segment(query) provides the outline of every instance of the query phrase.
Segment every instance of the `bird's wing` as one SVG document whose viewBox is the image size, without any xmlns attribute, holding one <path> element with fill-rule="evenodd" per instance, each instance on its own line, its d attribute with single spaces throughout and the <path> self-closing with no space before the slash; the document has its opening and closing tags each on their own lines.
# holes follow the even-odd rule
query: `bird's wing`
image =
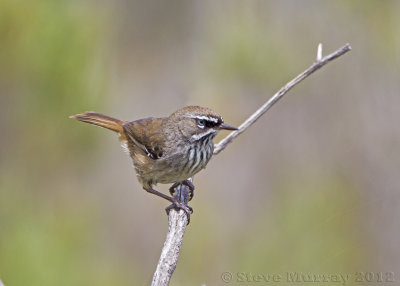
<svg viewBox="0 0 400 286">
<path fill-rule="evenodd" d="M 163 156 L 163 151 L 165 139 L 164 135 L 162 131 L 163 118 L 156 118 L 150 117 L 126 123 L 122 126 L 129 141 L 130 141 L 141 149 L 149 157 L 153 159 L 158 159 Z"/>
</svg>

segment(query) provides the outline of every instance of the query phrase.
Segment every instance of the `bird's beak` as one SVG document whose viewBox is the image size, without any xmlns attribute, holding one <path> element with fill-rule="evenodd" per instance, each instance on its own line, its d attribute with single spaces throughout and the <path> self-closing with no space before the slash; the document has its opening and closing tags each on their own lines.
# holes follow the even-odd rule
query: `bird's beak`
<svg viewBox="0 0 400 286">
<path fill-rule="evenodd" d="M 234 127 L 224 123 L 223 123 L 219 125 L 219 129 L 230 130 L 238 130 L 238 128 Z"/>
</svg>

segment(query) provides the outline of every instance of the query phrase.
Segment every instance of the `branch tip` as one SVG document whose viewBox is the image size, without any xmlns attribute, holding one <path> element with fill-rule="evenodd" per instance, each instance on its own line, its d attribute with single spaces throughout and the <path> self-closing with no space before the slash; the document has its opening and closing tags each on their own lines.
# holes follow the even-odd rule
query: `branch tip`
<svg viewBox="0 0 400 286">
<path fill-rule="evenodd" d="M 247 119 L 240 125 L 238 130 L 231 133 L 214 146 L 214 156 L 220 152 L 225 149 L 227 145 L 233 141 L 236 137 L 242 133 L 253 124 L 268 110 L 277 102 L 291 89 L 306 78 L 319 69 L 331 61 L 341 56 L 351 50 L 350 44 L 345 44 L 345 45 L 334 52 L 324 57 L 322 57 L 322 44 L 318 44 L 317 61 L 313 63 L 310 67 L 296 77 L 285 85 L 257 110 Z"/>
<path fill-rule="evenodd" d="M 322 43 L 319 43 L 317 50 L 317 61 L 320 61 L 322 58 Z"/>
</svg>

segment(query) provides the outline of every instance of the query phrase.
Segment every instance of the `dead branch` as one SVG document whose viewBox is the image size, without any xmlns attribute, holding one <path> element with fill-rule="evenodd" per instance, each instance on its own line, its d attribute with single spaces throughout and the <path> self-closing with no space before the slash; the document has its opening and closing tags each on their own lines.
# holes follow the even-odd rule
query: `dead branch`
<svg viewBox="0 0 400 286">
<path fill-rule="evenodd" d="M 168 230 L 166 238 L 157 267 L 153 277 L 152 286 L 167 286 L 175 269 L 178 260 L 179 254 L 187 224 L 187 217 L 183 210 L 177 211 L 173 209 L 169 212 L 168 221 Z M 328 56 L 322 57 L 322 45 L 319 43 L 317 54 L 316 61 L 307 69 L 285 85 L 263 105 L 246 120 L 240 125 L 238 130 L 231 133 L 217 144 L 214 147 L 214 156 L 223 150 L 239 135 L 249 128 L 253 124 L 291 89 L 303 80 L 328 63 L 348 52 L 352 49 L 348 43 Z M 189 196 L 189 188 L 182 184 L 175 189 L 177 190 L 175 196 L 182 202 L 187 204 Z"/>
</svg>

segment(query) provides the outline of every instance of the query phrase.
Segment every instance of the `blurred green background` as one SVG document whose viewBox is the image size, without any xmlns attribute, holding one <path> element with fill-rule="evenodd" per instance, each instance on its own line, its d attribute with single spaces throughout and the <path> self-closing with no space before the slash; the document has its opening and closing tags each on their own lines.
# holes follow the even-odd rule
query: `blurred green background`
<svg viewBox="0 0 400 286">
<path fill-rule="evenodd" d="M 0 277 L 6 285 L 149 285 L 165 238 L 167 219 L 164 210 L 167 203 L 144 192 L 136 179 L 130 159 L 122 152 L 116 134 L 68 119 L 68 115 L 93 110 L 127 120 L 168 115 L 180 107 L 191 104 L 207 106 L 222 114 L 227 124 L 238 125 L 286 82 L 301 72 L 314 61 L 318 43 L 323 42 L 326 55 L 349 41 L 353 50 L 301 83 L 244 134 L 213 160 L 195 179 L 196 193 L 191 205 L 195 210 L 185 236 L 180 258 L 171 285 L 227 285 L 220 279 L 224 271 L 232 272 L 235 286 L 236 273 L 281 274 L 292 272 L 353 275 L 357 272 L 394 272 L 396 281 L 400 280 L 399 218 L 400 122 L 400 1 L 330 1 L 208 0 L 132 1 L 0 0 Z M 168 186 L 159 185 L 159 189 L 167 193 Z"/>
</svg>

